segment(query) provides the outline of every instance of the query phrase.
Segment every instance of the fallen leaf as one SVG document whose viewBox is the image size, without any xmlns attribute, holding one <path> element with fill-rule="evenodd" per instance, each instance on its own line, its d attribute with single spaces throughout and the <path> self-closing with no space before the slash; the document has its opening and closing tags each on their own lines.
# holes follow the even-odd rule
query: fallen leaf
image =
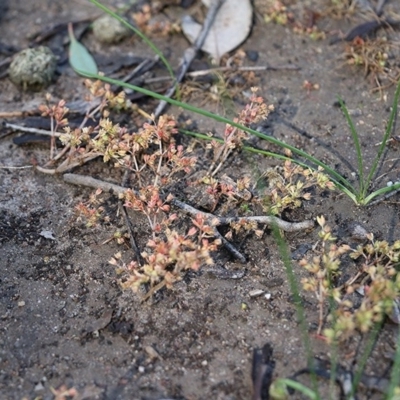
<svg viewBox="0 0 400 400">
<path fill-rule="evenodd" d="M 68 27 L 69 36 L 70 40 L 69 53 L 69 62 L 72 68 L 80 75 L 86 76 L 90 74 L 94 75 L 98 73 L 97 65 L 94 59 L 87 49 L 79 42 L 76 39 L 73 32 L 71 23 Z"/>
<path fill-rule="evenodd" d="M 213 57 L 217 63 L 224 54 L 229 52 L 239 46 L 249 35 L 252 24 L 252 8 L 250 0 L 225 0 L 224 4 L 222 5 L 217 14 L 213 24 L 201 49 Z M 182 21 L 182 27 L 183 33 L 193 45 L 203 26 L 189 16 L 185 16 Z M 202 0 L 206 7 L 210 5 L 212 0 Z"/>
</svg>

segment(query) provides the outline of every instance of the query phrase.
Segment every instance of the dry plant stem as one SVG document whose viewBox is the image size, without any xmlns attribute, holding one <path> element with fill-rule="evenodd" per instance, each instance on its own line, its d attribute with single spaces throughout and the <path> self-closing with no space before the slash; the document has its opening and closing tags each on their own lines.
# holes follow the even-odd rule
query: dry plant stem
<svg viewBox="0 0 400 400">
<path fill-rule="evenodd" d="M 282 70 L 296 70 L 294 71 L 300 70 L 300 67 L 293 65 L 283 65 L 281 66 L 254 66 L 232 67 L 220 67 L 210 68 L 205 70 L 201 70 L 189 72 L 185 75 L 193 78 L 201 76 L 207 75 L 214 72 L 239 71 L 239 72 L 246 71 L 264 71 L 271 70 L 275 71 Z M 157 83 L 172 80 L 171 76 L 162 76 L 160 77 L 145 79 L 143 83 L 146 84 Z"/>
<path fill-rule="evenodd" d="M 163 288 L 166 284 L 166 282 L 164 278 L 163 280 L 156 285 L 151 288 L 141 300 L 142 303 L 146 301 L 150 298 L 158 291 Z"/>
<path fill-rule="evenodd" d="M 10 128 L 14 130 L 24 132 L 38 134 L 49 136 L 53 136 L 58 137 L 63 133 L 56 132 L 53 132 L 45 130 L 34 128 L 25 127 L 20 125 L 5 122 L 4 125 L 5 127 Z"/>
<path fill-rule="evenodd" d="M 129 218 L 127 210 L 122 201 L 123 200 L 119 200 L 119 207 L 123 215 L 129 234 L 130 242 L 137 262 L 139 266 L 143 266 L 143 261 L 141 257 L 139 248 L 135 240 L 135 236 L 133 230 L 132 223 Z M 128 170 L 126 170 L 123 177 L 122 184 L 125 188 L 128 178 L 129 174 Z"/>
<path fill-rule="evenodd" d="M 265 65 L 267 66 L 252 66 L 232 67 L 228 66 L 222 67 L 217 67 L 204 70 L 194 71 L 187 74 L 187 76 L 194 77 L 206 75 L 213 72 L 240 71 L 238 72 L 255 71 L 280 70 L 300 70 L 300 67 L 293 65 L 271 66 Z"/>
<path fill-rule="evenodd" d="M 169 98 L 174 94 L 177 86 L 183 79 L 187 72 L 192 62 L 203 45 L 216 16 L 220 8 L 225 0 L 214 0 L 208 11 L 206 18 L 203 24 L 202 29 L 193 46 L 189 48 L 185 51 L 181 65 L 175 81 L 171 88 L 167 92 L 165 96 Z M 154 114 L 157 119 L 162 113 L 167 104 L 168 103 L 163 100 L 159 104 L 156 109 Z"/>
<path fill-rule="evenodd" d="M 65 182 L 73 184 L 91 187 L 97 189 L 99 188 L 105 192 L 113 192 L 116 194 L 123 194 L 127 189 L 121 186 L 98 180 L 88 176 L 68 173 L 63 176 Z M 183 211 L 194 216 L 200 214 L 206 217 L 210 223 L 219 218 L 211 214 L 202 212 L 193 207 L 173 198 L 171 204 L 179 208 Z M 224 245 L 230 253 L 243 263 L 246 263 L 246 258 L 218 232 L 215 226 L 214 231 L 215 236 L 221 239 Z M 150 220 L 150 224 L 152 224 Z"/>
<path fill-rule="evenodd" d="M 22 169 L 26 169 L 33 168 L 33 166 L 8 166 L 0 165 L 0 169 L 8 169 L 13 170 L 13 169 L 17 170 Z"/>
<path fill-rule="evenodd" d="M 9 65 L 11 62 L 13 58 L 14 57 L 9 57 L 5 59 L 1 62 L 0 63 L 0 67 L 2 67 L 6 65 Z M 6 73 L 7 75 L 7 72 Z"/>
<path fill-rule="evenodd" d="M 252 222 L 253 221 L 264 224 L 269 225 L 275 224 L 278 228 L 286 232 L 290 232 L 303 231 L 314 227 L 314 222 L 310 220 L 294 223 L 288 222 L 274 216 L 262 216 L 240 217 L 219 217 L 209 213 L 203 212 L 183 202 L 174 198 L 170 203 L 187 213 L 195 216 L 199 214 L 212 221 L 212 226 L 218 226 L 227 225 L 231 223 L 242 221 Z M 95 189 L 99 188 L 106 192 L 112 191 L 118 194 L 123 194 L 127 189 L 121 186 L 99 180 L 88 176 L 69 173 L 63 175 L 64 181 L 73 184 L 91 187 Z"/>
<path fill-rule="evenodd" d="M 123 205 L 121 200 L 119 203 L 120 209 L 123 215 L 125 223 L 128 229 L 129 233 L 130 243 L 132 248 L 134 252 L 135 259 L 139 266 L 142 266 L 143 264 L 142 260 L 140 256 L 140 251 L 135 240 L 134 235 L 132 224 L 130 220 L 125 207 Z"/>
<path fill-rule="evenodd" d="M 128 82 L 139 74 L 139 73 L 142 74 L 146 72 L 152 68 L 159 60 L 159 56 L 157 55 L 152 60 L 150 59 L 146 59 L 140 63 L 137 67 L 122 79 L 123 82 Z"/>
<path fill-rule="evenodd" d="M 219 225 L 226 225 L 234 222 L 238 222 L 242 220 L 249 222 L 253 221 L 271 226 L 272 225 L 276 225 L 280 229 L 286 232 L 293 232 L 302 231 L 310 229 L 314 227 L 314 222 L 311 220 L 307 220 L 300 222 L 291 222 L 285 221 L 277 217 L 273 216 L 251 216 L 249 217 L 227 217 L 229 218 L 222 217 L 218 217 Z"/>
<path fill-rule="evenodd" d="M 51 133 L 50 152 L 50 160 L 51 162 L 54 158 L 54 153 L 56 145 L 55 138 L 55 136 L 54 135 L 58 126 L 58 123 L 56 127 L 54 125 L 54 120 L 53 116 L 50 117 L 51 127 Z"/>
<path fill-rule="evenodd" d="M 84 118 L 81 123 L 78 129 L 82 129 L 86 124 L 89 119 L 94 117 L 97 112 L 100 111 L 103 105 L 102 103 L 99 104 L 94 106 L 94 107 L 90 112 L 91 106 L 89 106 Z M 63 157 L 70 149 L 70 148 L 69 144 L 63 148 L 63 150 L 47 163 L 46 166 L 50 165 L 51 161 L 56 161 Z M 66 171 L 57 171 L 57 173 L 64 172 Z M 91 158 L 86 161 L 85 162 L 89 161 Z"/>
<path fill-rule="evenodd" d="M 387 0 L 379 0 L 375 11 L 378 16 L 382 15 L 383 9 Z"/>
<path fill-rule="evenodd" d="M 80 185 L 90 187 L 96 189 L 100 189 L 105 192 L 112 192 L 119 195 L 124 193 L 127 189 L 121 186 L 96 179 L 89 176 L 74 174 L 68 173 L 63 175 L 64 182 L 70 183 L 76 185 Z"/>
<path fill-rule="evenodd" d="M 237 258 L 240 262 L 244 264 L 247 261 L 245 256 L 240 253 L 227 239 L 214 227 L 213 231 L 216 238 L 221 240 L 222 244 L 226 247 L 229 252 Z"/>
<path fill-rule="evenodd" d="M 25 117 L 29 115 L 35 114 L 38 111 L 36 110 L 32 110 L 30 111 L 16 111 L 4 112 L 0 112 L 0 118 L 10 118 Z"/>
<path fill-rule="evenodd" d="M 48 174 L 56 174 L 63 173 L 73 168 L 84 164 L 85 163 L 102 155 L 101 153 L 94 153 L 81 156 L 80 158 L 71 163 L 68 157 L 55 169 L 45 168 L 54 164 L 54 162 L 58 160 L 64 156 L 70 149 L 69 144 L 63 148 L 61 152 L 52 158 L 42 167 L 38 166 L 36 167 L 40 172 Z M 79 127 L 81 130 L 86 124 L 89 119 L 94 117 L 94 115 L 102 109 L 103 103 L 93 105 L 89 105 L 86 114 Z M 36 130 L 35 134 L 36 133 L 40 133 L 50 135 L 53 141 L 55 136 L 60 136 L 61 133 L 44 131 L 40 132 L 42 130 Z M 25 128 L 27 132 L 32 132 L 27 130 L 29 128 Z M 7 125 L 13 125 L 12 123 Z M 52 130 L 53 132 L 53 125 L 52 126 Z M 91 110 L 92 106 L 94 108 Z"/>
<path fill-rule="evenodd" d="M 82 157 L 72 162 L 71 163 L 69 159 L 67 159 L 55 169 L 50 169 L 38 166 L 36 166 L 36 169 L 41 172 L 44 173 L 53 175 L 63 173 L 69 170 L 82 165 L 89 161 L 98 157 L 102 155 L 102 153 L 95 153 L 93 154 L 89 154 Z M 50 163 L 46 164 L 47 165 Z"/>
<path fill-rule="evenodd" d="M 388 199 L 397 194 L 400 192 L 400 189 L 398 189 L 388 193 L 382 197 L 376 200 L 369 203 L 368 206 L 372 206 L 380 203 L 387 200 Z"/>
<path fill-rule="evenodd" d="M 209 213 L 203 212 L 181 201 L 174 198 L 169 202 L 173 205 L 188 214 L 195 216 L 200 214 L 206 219 L 208 223 L 215 228 L 214 232 L 217 237 L 222 239 L 223 243 L 227 249 L 229 251 L 242 262 L 246 262 L 244 256 L 227 241 L 216 229 L 217 226 L 227 225 L 234 222 L 243 221 L 255 221 L 259 223 L 270 225 L 275 225 L 280 229 L 287 232 L 303 231 L 311 228 L 314 226 L 314 222 L 310 220 L 296 223 L 291 223 L 274 216 L 233 217 L 219 217 Z M 87 176 L 68 173 L 63 176 L 65 182 L 77 185 L 87 186 L 97 189 L 99 188 L 106 192 L 112 191 L 117 194 L 123 194 L 127 189 L 118 185 L 109 183 Z"/>
</svg>

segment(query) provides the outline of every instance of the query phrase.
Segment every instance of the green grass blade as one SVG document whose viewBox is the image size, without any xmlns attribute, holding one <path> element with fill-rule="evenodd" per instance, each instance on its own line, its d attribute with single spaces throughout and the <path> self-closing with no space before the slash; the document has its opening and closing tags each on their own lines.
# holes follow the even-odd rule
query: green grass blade
<svg viewBox="0 0 400 400">
<path fill-rule="evenodd" d="M 280 256 L 285 268 L 286 274 L 289 282 L 290 290 L 292 294 L 295 307 L 296 308 L 297 318 L 299 324 L 302 337 L 302 341 L 306 351 L 307 364 L 311 371 L 311 376 L 313 387 L 312 393 L 317 397 L 313 397 L 313 399 L 317 400 L 321 399 L 319 394 L 318 387 L 317 377 L 314 370 L 314 360 L 309 339 L 306 319 L 304 309 L 300 295 L 297 279 L 294 272 L 290 256 L 290 251 L 286 242 L 282 236 L 280 231 L 276 224 L 272 224 L 271 229 L 272 227 L 273 236 L 277 244 Z"/>
<path fill-rule="evenodd" d="M 266 151 L 266 150 L 259 149 L 249 146 L 242 146 L 243 150 L 254 153 L 286 161 L 287 160 L 291 161 L 305 168 L 311 168 L 310 166 L 300 161 L 286 156 L 281 154 Z M 325 166 L 325 171 L 329 174 L 332 181 L 338 189 L 346 194 L 353 201 L 357 204 L 357 199 L 355 193 L 342 184 L 336 179 L 334 178 L 335 172 L 329 166 Z M 184 134 L 199 138 L 203 140 L 215 140 L 223 144 L 223 139 L 218 138 L 199 133 L 181 129 L 179 131 Z"/>
<path fill-rule="evenodd" d="M 365 190 L 367 190 L 374 175 L 379 163 L 385 148 L 390 135 L 392 131 L 393 127 L 397 114 L 398 103 L 400 94 L 400 79 L 396 89 L 396 90 L 393 102 L 391 114 L 390 115 L 388 124 L 377 154 L 372 165 L 370 172 L 365 183 Z"/>
<path fill-rule="evenodd" d="M 289 387 L 301 393 L 306 396 L 311 400 L 315 400 L 319 399 L 319 398 L 318 394 L 301 383 L 291 379 L 286 379 L 282 378 L 284 379 L 279 379 L 274 383 L 278 386 L 283 385 L 287 387 Z"/>
<path fill-rule="evenodd" d="M 378 336 L 382 327 L 384 317 L 382 321 L 375 324 L 369 334 L 369 337 L 367 341 L 366 346 L 361 358 L 357 363 L 358 367 L 353 380 L 353 386 L 351 392 L 347 398 L 352 398 L 356 391 L 360 381 L 363 373 L 364 373 L 367 361 L 372 352 Z"/>
<path fill-rule="evenodd" d="M 387 400 L 390 400 L 394 398 L 394 392 L 396 388 L 399 384 L 400 378 L 400 331 L 397 339 L 397 343 L 395 357 L 393 367 L 392 367 L 390 383 L 386 397 Z"/>
<path fill-rule="evenodd" d="M 92 75 L 91 78 L 98 79 L 108 83 L 127 88 L 160 100 L 163 100 L 172 105 L 177 106 L 200 115 L 213 119 L 216 121 L 228 124 L 267 141 L 281 147 L 289 150 L 293 153 L 302 157 L 321 167 L 335 178 L 339 182 L 341 183 L 341 187 L 347 187 L 347 193 L 355 193 L 355 189 L 348 180 L 331 168 L 316 158 L 303 151 L 270 136 L 265 135 L 253 129 L 245 127 L 226 118 L 213 113 L 190 105 L 164 96 L 146 89 L 117 80 L 99 75 Z"/>
<path fill-rule="evenodd" d="M 400 183 L 391 186 L 385 187 L 382 188 L 373 192 L 367 196 L 364 200 L 363 204 L 366 205 L 374 198 L 397 190 L 400 189 Z"/>
<path fill-rule="evenodd" d="M 154 52 L 154 53 L 158 55 L 164 64 L 173 80 L 175 80 L 175 75 L 173 70 L 171 66 L 160 50 L 157 47 L 150 39 L 139 30 L 129 23 L 124 19 L 114 12 L 96 0 L 89 0 L 89 1 L 108 14 L 117 20 L 122 24 L 127 27 L 140 37 Z"/>
<path fill-rule="evenodd" d="M 363 159 L 361 151 L 361 148 L 357 131 L 352 120 L 350 116 L 347 108 L 341 98 L 338 98 L 343 114 L 344 114 L 350 129 L 351 134 L 355 146 L 357 157 L 358 168 L 359 180 L 359 195 L 365 195 L 364 190 L 364 172 Z"/>
</svg>

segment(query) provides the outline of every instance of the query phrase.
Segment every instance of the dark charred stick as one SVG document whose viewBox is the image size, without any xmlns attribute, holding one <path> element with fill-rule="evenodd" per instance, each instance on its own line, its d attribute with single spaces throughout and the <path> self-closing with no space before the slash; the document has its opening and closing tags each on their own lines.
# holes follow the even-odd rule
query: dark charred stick
<svg viewBox="0 0 400 400">
<path fill-rule="evenodd" d="M 127 209 L 124 205 L 121 199 L 119 199 L 119 206 L 124 218 L 125 222 L 126 225 L 129 232 L 130 243 L 136 260 L 139 266 L 143 266 L 143 262 L 139 248 L 136 242 L 133 228 L 132 223 L 130 219 L 128 214 Z M 125 187 L 128 179 L 129 173 L 127 169 L 124 174 L 122 182 L 122 186 Z"/>
<path fill-rule="evenodd" d="M 366 22 L 358 25 L 352 29 L 346 34 L 344 38 L 335 38 L 331 40 L 330 45 L 334 44 L 340 41 L 346 41 L 350 42 L 357 38 L 365 39 L 376 32 L 380 28 L 390 27 L 395 28 L 400 26 L 400 21 L 387 18 L 382 19 L 378 19 Z"/>
<path fill-rule="evenodd" d="M 177 74 L 175 82 L 165 95 L 165 96 L 169 98 L 175 93 L 177 85 L 182 81 L 186 74 L 191 64 L 199 51 L 203 45 L 216 16 L 220 8 L 225 0 L 215 0 L 209 9 L 201 31 L 193 46 L 187 49 L 184 54 L 179 70 Z M 167 104 L 164 100 L 159 103 L 156 109 L 154 114 L 156 118 L 161 115 Z"/>
</svg>

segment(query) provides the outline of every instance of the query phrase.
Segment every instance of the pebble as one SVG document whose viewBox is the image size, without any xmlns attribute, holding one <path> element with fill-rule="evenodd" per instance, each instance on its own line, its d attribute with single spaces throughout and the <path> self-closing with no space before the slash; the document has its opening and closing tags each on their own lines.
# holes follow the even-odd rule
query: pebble
<svg viewBox="0 0 400 400">
<path fill-rule="evenodd" d="M 356 223 L 349 225 L 349 232 L 351 236 L 352 239 L 357 240 L 366 240 L 368 237 L 368 233 L 366 229 L 361 225 L 357 223 Z"/>
<path fill-rule="evenodd" d="M 247 50 L 249 51 L 246 51 L 247 58 L 251 61 L 254 62 L 258 61 L 259 55 L 260 54 L 256 51 L 252 50 Z"/>
<path fill-rule="evenodd" d="M 119 42 L 128 36 L 131 32 L 129 28 L 124 25 L 119 21 L 111 16 L 107 14 L 94 21 L 93 26 L 93 32 L 95 37 L 99 42 L 104 43 L 111 44 Z"/>
<path fill-rule="evenodd" d="M 57 62 L 57 58 L 49 48 L 44 46 L 38 46 L 40 47 L 22 50 L 21 52 L 17 53 L 9 67 L 8 72 L 10 80 L 17 86 L 25 90 L 39 91 L 46 87 L 50 84 L 54 77 Z"/>
</svg>

